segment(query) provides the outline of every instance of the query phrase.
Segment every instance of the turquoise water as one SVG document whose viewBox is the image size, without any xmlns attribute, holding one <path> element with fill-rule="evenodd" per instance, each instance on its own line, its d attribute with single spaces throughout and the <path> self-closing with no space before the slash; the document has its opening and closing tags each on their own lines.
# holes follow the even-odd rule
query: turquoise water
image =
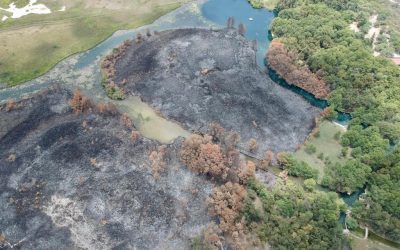
<svg viewBox="0 0 400 250">
<path fill-rule="evenodd" d="M 264 60 L 270 40 L 268 38 L 269 27 L 274 17 L 274 13 L 264 9 L 255 9 L 245 0 L 208 0 L 202 7 L 202 16 L 210 21 L 225 27 L 228 17 L 234 17 L 236 28 L 241 23 L 245 24 L 246 30 L 245 37 L 250 40 L 256 40 L 258 44 L 257 57 L 258 65 L 263 69 L 265 69 Z M 249 17 L 254 20 L 250 22 Z"/>
</svg>

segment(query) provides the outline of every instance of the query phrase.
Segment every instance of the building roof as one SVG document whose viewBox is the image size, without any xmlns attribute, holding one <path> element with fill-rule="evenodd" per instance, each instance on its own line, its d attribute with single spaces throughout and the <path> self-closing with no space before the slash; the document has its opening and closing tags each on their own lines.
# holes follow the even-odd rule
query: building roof
<svg viewBox="0 0 400 250">
<path fill-rule="evenodd" d="M 391 59 L 395 64 L 400 65 L 400 57 L 395 57 L 391 58 Z"/>
</svg>

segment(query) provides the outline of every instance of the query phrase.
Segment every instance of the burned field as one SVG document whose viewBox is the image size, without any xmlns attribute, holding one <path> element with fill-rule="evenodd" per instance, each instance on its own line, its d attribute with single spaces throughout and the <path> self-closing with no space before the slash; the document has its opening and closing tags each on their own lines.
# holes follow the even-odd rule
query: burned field
<svg viewBox="0 0 400 250">
<path fill-rule="evenodd" d="M 0 249 L 13 246 L 23 249 L 152 249 L 158 248 L 184 249 L 189 247 L 191 237 L 198 234 L 209 219 L 204 201 L 211 190 L 211 183 L 183 168 L 176 158 L 176 151 L 179 147 L 179 141 L 164 148 L 166 165 L 157 181 L 153 178 L 149 164 L 149 153 L 159 150 L 160 144 L 140 137 L 131 139 L 131 130 L 119 113 L 90 111 L 78 114 L 74 113 L 68 104 L 71 94 L 67 91 L 58 89 L 50 91 L 1 109 L 0 114 L 1 129 L 0 134 Z"/>
<path fill-rule="evenodd" d="M 260 145 L 258 154 L 266 150 L 281 151 L 293 151 L 298 145 L 302 144 L 314 126 L 315 117 L 318 116 L 319 111 L 297 95 L 277 85 L 257 68 L 255 57 L 255 44 L 248 41 L 231 28 L 217 31 L 196 29 L 181 29 L 161 32 L 155 35 L 144 38 L 140 37 L 131 42 L 130 46 L 124 48 L 124 54 L 117 59 L 112 72 L 112 82 L 120 88 L 124 89 L 127 94 L 140 96 L 143 100 L 158 110 L 166 117 L 181 123 L 188 129 L 194 131 L 205 131 L 210 123 L 216 122 L 226 129 L 236 131 L 241 135 L 241 147 L 247 147 L 247 142 L 254 137 Z"/>
</svg>

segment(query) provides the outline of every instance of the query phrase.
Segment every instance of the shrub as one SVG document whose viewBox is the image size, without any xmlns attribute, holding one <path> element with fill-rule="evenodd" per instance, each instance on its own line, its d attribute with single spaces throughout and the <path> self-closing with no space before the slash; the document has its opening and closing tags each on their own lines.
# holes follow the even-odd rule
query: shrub
<svg viewBox="0 0 400 250">
<path fill-rule="evenodd" d="M 74 93 L 72 98 L 69 100 L 69 104 L 72 109 L 73 109 L 75 113 L 81 113 L 85 112 L 91 108 L 91 103 L 89 99 L 83 95 L 82 94 L 78 88 Z"/>
<path fill-rule="evenodd" d="M 353 230 L 357 229 L 358 228 L 358 224 L 357 220 L 351 217 L 347 217 L 346 220 L 346 222 L 348 229 Z"/>
<path fill-rule="evenodd" d="M 132 141 L 135 142 L 140 138 L 140 133 L 138 131 L 134 130 L 131 131 L 131 136 L 130 136 Z"/>
<path fill-rule="evenodd" d="M 312 144 L 306 144 L 305 148 L 305 152 L 308 154 L 312 154 L 316 153 L 316 146 Z"/>
<path fill-rule="evenodd" d="M 311 168 L 306 162 L 302 161 L 298 161 L 291 155 L 286 155 L 284 156 L 285 160 L 283 166 L 284 169 L 287 170 L 289 175 L 294 176 L 307 178 L 311 178 L 318 179 L 318 174 L 319 174 L 318 170 Z"/>
<path fill-rule="evenodd" d="M 307 179 L 304 181 L 304 185 L 305 189 L 309 191 L 313 191 L 314 190 L 316 185 L 316 181 L 315 180 L 311 178 L 312 179 Z"/>
<path fill-rule="evenodd" d="M 250 178 L 254 178 L 255 174 L 256 167 L 253 161 L 247 161 L 247 163 L 242 165 L 242 166 L 239 171 L 238 176 L 241 184 L 246 184 L 249 179 Z"/>
<path fill-rule="evenodd" d="M 12 111 L 16 107 L 16 103 L 15 100 L 11 99 L 9 99 L 6 104 L 5 111 L 8 112 Z"/>
<path fill-rule="evenodd" d="M 246 189 L 242 186 L 236 183 L 227 182 L 227 183 L 219 187 L 215 187 L 211 195 L 208 199 L 209 213 L 213 216 L 218 215 L 220 219 L 220 227 L 222 231 L 231 234 L 241 234 L 243 230 L 243 224 L 239 221 L 237 221 L 238 218 L 243 209 L 244 204 L 244 200 L 246 196 Z"/>
<path fill-rule="evenodd" d="M 259 147 L 258 143 L 256 139 L 252 138 L 253 139 L 250 139 L 248 143 L 249 151 L 253 153 L 257 151 Z"/>
<path fill-rule="evenodd" d="M 339 131 L 334 134 L 334 139 L 337 141 L 339 141 L 341 136 L 341 132 Z"/>
<path fill-rule="evenodd" d="M 120 120 L 121 124 L 127 128 L 129 128 L 129 129 L 133 128 L 133 123 L 131 119 L 129 117 L 127 113 L 123 113 L 121 116 Z"/>
<path fill-rule="evenodd" d="M 152 151 L 149 157 L 151 164 L 152 176 L 153 174 L 154 179 L 158 180 L 160 177 L 160 172 L 164 170 L 166 166 L 165 156 L 166 154 L 166 147 L 164 146 L 162 146 L 158 148 L 158 151 Z"/>
<path fill-rule="evenodd" d="M 220 146 L 211 142 L 212 140 L 210 136 L 203 136 L 194 134 L 187 138 L 184 142 L 180 152 L 180 158 L 183 163 L 191 170 L 198 173 L 209 174 L 213 177 L 217 177 L 222 179 L 226 179 L 227 175 L 227 169 L 225 165 L 225 158 L 222 153 Z"/>
</svg>

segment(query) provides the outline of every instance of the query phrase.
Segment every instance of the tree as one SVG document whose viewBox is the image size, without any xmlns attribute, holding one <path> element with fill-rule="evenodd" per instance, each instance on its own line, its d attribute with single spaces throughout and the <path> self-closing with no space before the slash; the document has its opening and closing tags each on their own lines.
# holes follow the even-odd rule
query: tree
<svg viewBox="0 0 400 250">
<path fill-rule="evenodd" d="M 154 178 L 154 179 L 158 180 L 160 177 L 160 172 L 164 170 L 166 166 L 165 156 L 166 152 L 166 147 L 164 146 L 160 146 L 157 151 L 152 151 L 149 157 L 151 164 L 152 174 Z"/>
<path fill-rule="evenodd" d="M 225 165 L 225 158 L 222 153 L 220 146 L 211 142 L 212 141 L 210 136 L 203 136 L 194 134 L 187 138 L 184 142 L 180 152 L 180 158 L 185 165 L 191 170 L 195 172 L 205 174 L 209 174 L 213 177 L 221 178 L 222 179 L 226 179 L 228 170 Z"/>
<path fill-rule="evenodd" d="M 266 169 L 268 167 L 272 165 L 273 157 L 274 159 L 274 154 L 271 150 L 267 150 L 264 154 L 264 157 L 261 163 L 261 167 L 262 165 L 263 169 Z"/>
<path fill-rule="evenodd" d="M 243 36 L 244 36 L 246 32 L 246 28 L 244 24 L 242 23 L 240 23 L 238 27 L 238 33 Z"/>
<path fill-rule="evenodd" d="M 343 165 L 337 163 L 328 167 L 326 171 L 323 179 L 322 184 L 334 190 L 341 192 L 351 193 L 364 186 L 365 183 L 371 172 L 371 169 L 368 165 L 364 164 L 357 160 L 350 160 Z"/>
<path fill-rule="evenodd" d="M 239 169 L 239 171 L 238 176 L 241 184 L 245 185 L 250 178 L 254 178 L 256 169 L 255 163 L 251 161 L 247 161 L 247 163 L 241 165 L 243 166 Z"/>
<path fill-rule="evenodd" d="M 233 28 L 235 23 L 235 21 L 234 17 L 230 16 L 227 21 L 227 28 Z"/>
<path fill-rule="evenodd" d="M 304 185 L 305 189 L 309 191 L 313 191 L 316 185 L 316 181 L 315 180 L 311 178 L 312 179 L 307 179 L 304 181 Z"/>
<path fill-rule="evenodd" d="M 81 113 L 85 112 L 91 108 L 91 103 L 89 99 L 81 93 L 79 89 L 76 89 L 72 97 L 69 101 L 69 104 L 75 113 Z"/>
<path fill-rule="evenodd" d="M 220 220 L 220 227 L 222 231 L 228 233 L 232 235 L 236 233 L 240 234 L 243 233 L 243 225 L 240 221 L 238 222 L 237 220 L 243 208 L 244 204 L 244 200 L 246 196 L 246 189 L 242 186 L 236 183 L 227 182 L 227 183 L 219 187 L 214 188 L 211 196 L 207 199 L 208 203 L 209 211 L 210 215 L 216 216 L 215 215 L 219 216 Z"/>
<path fill-rule="evenodd" d="M 252 138 L 253 139 L 250 139 L 248 143 L 249 151 L 253 153 L 257 151 L 259 147 L 258 143 L 256 139 Z"/>
<path fill-rule="evenodd" d="M 127 128 L 132 129 L 133 127 L 133 123 L 128 114 L 127 113 L 123 113 L 121 116 L 120 120 L 121 124 Z"/>
</svg>

